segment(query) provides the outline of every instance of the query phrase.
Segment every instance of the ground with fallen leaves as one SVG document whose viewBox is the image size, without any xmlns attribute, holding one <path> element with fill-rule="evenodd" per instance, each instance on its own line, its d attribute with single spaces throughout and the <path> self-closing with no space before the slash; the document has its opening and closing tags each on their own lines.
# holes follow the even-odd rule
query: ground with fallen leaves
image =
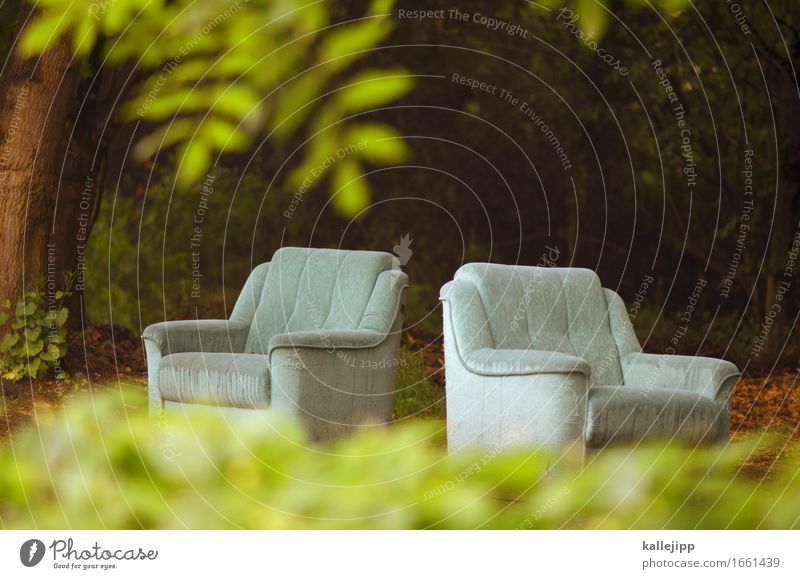
<svg viewBox="0 0 800 579">
<path fill-rule="evenodd" d="M 74 334 L 69 340 L 68 353 L 62 364 L 67 377 L 59 382 L 50 377 L 33 380 L 26 379 L 15 383 L 0 379 L 0 440 L 8 437 L 21 428 L 35 420 L 38 412 L 57 407 L 77 394 L 85 392 L 95 392 L 114 388 L 123 383 L 127 386 L 138 383 L 144 389 L 147 383 L 143 349 L 139 338 L 125 329 L 106 325 L 89 327 L 84 334 Z"/>
</svg>

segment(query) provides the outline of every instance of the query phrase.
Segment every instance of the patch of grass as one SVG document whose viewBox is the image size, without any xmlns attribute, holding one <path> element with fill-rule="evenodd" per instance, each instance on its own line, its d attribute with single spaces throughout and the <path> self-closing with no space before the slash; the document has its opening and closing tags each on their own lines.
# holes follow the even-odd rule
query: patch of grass
<svg viewBox="0 0 800 579">
<path fill-rule="evenodd" d="M 401 352 L 401 362 L 398 372 L 394 413 L 394 420 L 401 422 L 411 418 L 427 418 L 443 420 L 446 418 L 445 399 L 445 391 L 430 378 L 427 368 L 419 357 L 414 355 L 404 347 Z"/>
</svg>

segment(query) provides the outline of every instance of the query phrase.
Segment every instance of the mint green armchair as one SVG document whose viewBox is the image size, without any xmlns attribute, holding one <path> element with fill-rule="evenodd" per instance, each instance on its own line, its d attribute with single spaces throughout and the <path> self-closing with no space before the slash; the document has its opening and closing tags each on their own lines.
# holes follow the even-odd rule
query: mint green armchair
<svg viewBox="0 0 800 579">
<path fill-rule="evenodd" d="M 592 270 L 573 268 L 546 268 L 474 263 L 463 266 L 441 291 L 444 313 L 445 360 L 448 443 L 450 451 L 471 446 L 486 446 L 500 449 L 517 445 L 558 448 L 599 448 L 613 444 L 632 444 L 651 438 L 678 440 L 690 444 L 727 440 L 733 389 L 740 372 L 729 362 L 701 357 L 643 354 L 623 302 L 614 291 L 603 288 Z"/>
<path fill-rule="evenodd" d="M 150 414 L 161 414 L 166 409 L 185 409 L 201 406 L 217 406 L 232 414 L 265 409 L 300 416 L 314 438 L 330 438 L 364 423 L 386 423 L 391 420 L 404 310 L 404 292 L 409 280 L 394 256 L 380 252 L 332 250 L 284 247 L 276 252 L 270 262 L 257 266 L 250 275 L 228 320 L 175 320 L 147 326 L 143 334 L 147 358 Z"/>
</svg>

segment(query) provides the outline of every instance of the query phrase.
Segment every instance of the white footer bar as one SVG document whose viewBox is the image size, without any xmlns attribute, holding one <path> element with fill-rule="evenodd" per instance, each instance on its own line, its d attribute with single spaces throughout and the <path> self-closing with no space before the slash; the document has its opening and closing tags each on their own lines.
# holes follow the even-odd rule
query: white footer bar
<svg viewBox="0 0 800 579">
<path fill-rule="evenodd" d="M 580 573 L 613 577 L 679 576 L 714 577 L 800 577 L 800 534 L 789 531 L 384 531 L 5 531 L 0 532 L 0 576 L 21 578 L 90 576 L 101 577 L 184 577 L 186 572 L 200 572 L 204 578 L 233 572 L 256 573 L 258 577 L 390 578 L 415 579 L 422 577 L 522 577 L 573 576 Z"/>
</svg>

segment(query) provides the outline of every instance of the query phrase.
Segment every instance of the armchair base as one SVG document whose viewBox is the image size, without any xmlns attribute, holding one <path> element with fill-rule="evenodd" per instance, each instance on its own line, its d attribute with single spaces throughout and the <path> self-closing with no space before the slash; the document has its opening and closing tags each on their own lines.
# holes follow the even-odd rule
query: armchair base
<svg viewBox="0 0 800 579">
<path fill-rule="evenodd" d="M 590 389 L 585 430 L 587 447 L 596 448 L 619 444 L 634 444 L 645 440 L 656 439 L 693 444 L 701 444 L 716 441 L 719 436 L 718 422 L 724 410 L 714 400 L 688 391 L 663 388 L 653 388 L 647 389 L 628 386 L 598 386 Z"/>
</svg>

